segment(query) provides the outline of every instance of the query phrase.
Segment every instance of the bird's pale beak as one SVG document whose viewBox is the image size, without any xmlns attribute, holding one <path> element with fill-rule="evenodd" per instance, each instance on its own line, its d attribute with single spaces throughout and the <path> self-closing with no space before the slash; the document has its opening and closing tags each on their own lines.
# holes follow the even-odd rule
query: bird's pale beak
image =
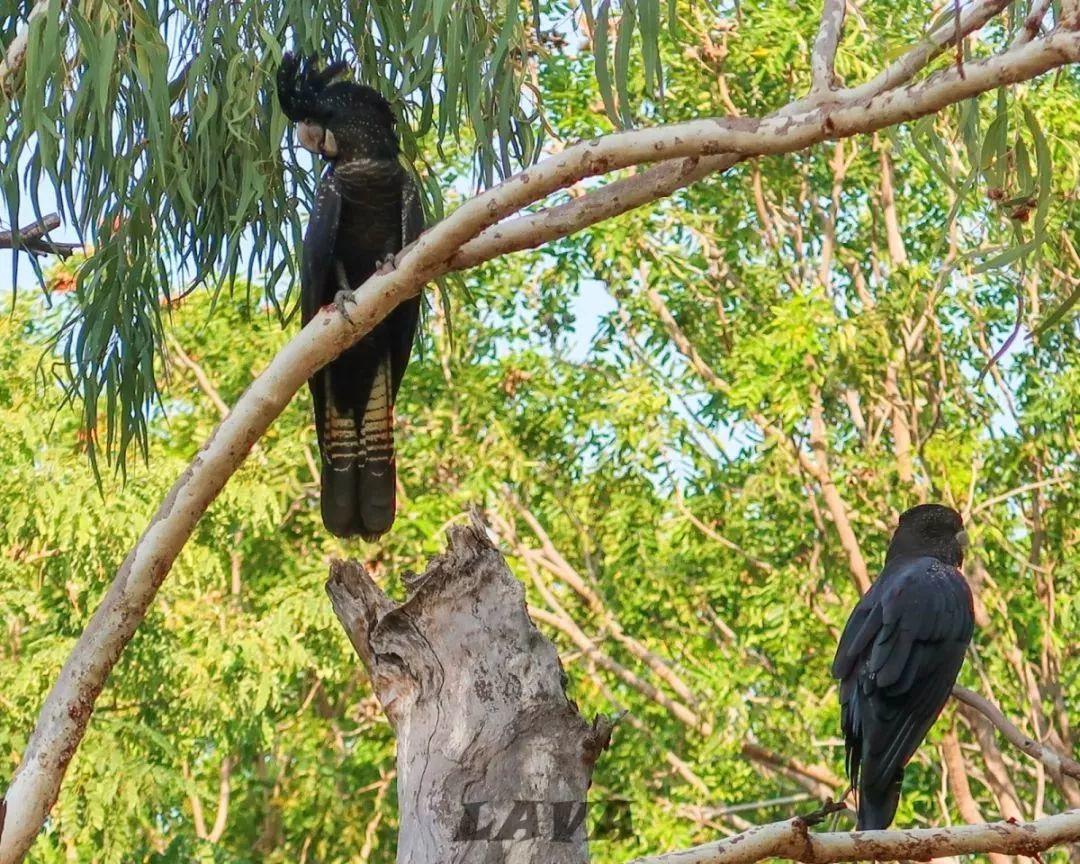
<svg viewBox="0 0 1080 864">
<path fill-rule="evenodd" d="M 956 539 L 962 550 L 966 550 L 969 546 L 969 538 L 965 530 L 961 530 L 956 536 Z"/>
<path fill-rule="evenodd" d="M 335 159 L 338 155 L 338 149 L 335 136 L 329 129 L 325 129 L 322 148 L 322 155 L 328 159 Z"/>
<path fill-rule="evenodd" d="M 328 159 L 334 159 L 337 155 L 337 146 L 335 137 L 332 132 L 321 125 L 310 121 L 302 121 L 298 126 L 298 136 L 300 144 L 309 151 L 323 156 Z"/>
<path fill-rule="evenodd" d="M 309 121 L 301 121 L 298 126 L 298 135 L 299 143 L 306 149 L 311 152 L 318 154 L 322 153 L 325 131 L 324 127 L 316 123 Z"/>
</svg>

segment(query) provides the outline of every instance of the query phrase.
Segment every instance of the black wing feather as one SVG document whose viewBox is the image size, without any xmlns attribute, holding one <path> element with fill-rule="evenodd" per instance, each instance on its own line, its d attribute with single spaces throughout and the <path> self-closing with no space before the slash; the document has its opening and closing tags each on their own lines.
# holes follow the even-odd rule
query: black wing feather
<svg viewBox="0 0 1080 864">
<path fill-rule="evenodd" d="M 306 325 L 315 315 L 321 307 L 330 302 L 335 292 L 336 275 L 333 271 L 336 265 L 335 246 L 337 241 L 343 196 L 332 172 L 326 172 L 317 189 L 314 206 L 304 238 L 301 268 L 301 305 L 302 323 Z"/>
<path fill-rule="evenodd" d="M 393 405 L 407 366 L 419 319 L 420 297 L 404 300 L 368 333 L 326 368 L 333 409 L 332 465 L 324 455 L 322 504 L 324 523 L 334 534 L 374 539 L 390 528 L 396 511 L 396 472 L 393 433 Z M 415 189 L 399 165 L 377 165 L 369 162 L 339 166 L 335 182 L 340 191 L 341 211 L 334 250 L 328 258 L 336 268 L 343 268 L 350 289 L 369 279 L 384 255 L 398 252 L 419 235 L 424 221 Z M 330 301 L 343 286 L 337 273 L 323 273 L 323 303 Z"/>
<path fill-rule="evenodd" d="M 394 321 L 391 333 L 395 334 L 391 348 L 392 378 L 392 393 L 396 396 L 409 361 L 419 319 L 421 300 L 419 296 L 402 302 L 391 314 Z M 399 251 L 418 239 L 424 228 L 424 217 L 419 194 L 411 178 L 406 175 L 402 183 L 402 230 Z"/>
<path fill-rule="evenodd" d="M 332 173 L 326 172 L 317 189 L 315 202 L 304 238 L 301 266 L 301 321 L 305 326 L 328 301 L 333 292 L 334 268 L 336 264 L 334 249 L 337 238 L 341 208 L 341 193 Z M 315 423 L 320 452 L 325 460 L 326 446 L 326 431 L 325 426 L 329 373 L 325 367 L 316 372 L 309 380 L 309 388 L 313 398 Z"/>
<path fill-rule="evenodd" d="M 860 791 L 860 813 L 864 800 L 873 805 L 875 822 L 885 820 L 884 826 L 860 823 L 860 827 L 886 827 L 895 809 L 896 794 L 903 770 L 943 708 L 960 669 L 975 625 L 970 592 L 959 571 L 931 557 L 916 557 L 891 560 L 874 585 L 855 608 L 843 632 L 833 665 L 833 675 L 841 680 L 840 695 L 849 775 Z"/>
<path fill-rule="evenodd" d="M 396 458 L 393 437 L 393 406 L 408 364 L 418 323 L 421 300 L 417 295 L 400 303 L 359 346 L 371 348 L 372 354 L 365 364 L 365 372 L 375 373 L 364 381 L 364 406 L 356 415 L 361 425 L 365 456 L 358 483 L 359 516 L 362 527 L 361 535 L 372 539 L 391 527 L 396 509 Z M 387 252 L 396 254 L 422 232 L 423 216 L 415 189 L 407 174 L 401 170 L 399 191 L 396 199 L 397 229 Z"/>
</svg>

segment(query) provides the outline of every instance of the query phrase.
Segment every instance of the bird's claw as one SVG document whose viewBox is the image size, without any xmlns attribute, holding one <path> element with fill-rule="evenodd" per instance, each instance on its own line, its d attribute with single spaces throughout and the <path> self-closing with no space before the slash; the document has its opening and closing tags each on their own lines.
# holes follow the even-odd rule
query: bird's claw
<svg viewBox="0 0 1080 864">
<path fill-rule="evenodd" d="M 333 305 L 337 310 L 350 324 L 354 323 L 348 311 L 348 307 L 357 305 L 352 290 L 339 290 L 334 298 Z"/>
<path fill-rule="evenodd" d="M 393 272 L 396 268 L 396 253 L 391 252 L 386 254 L 383 258 L 378 261 L 375 271 L 377 275 L 386 275 Z"/>
<path fill-rule="evenodd" d="M 843 799 L 846 795 L 835 801 L 827 799 L 819 809 L 807 814 L 800 814 L 797 818 L 804 824 L 808 826 L 813 826 L 818 824 L 824 820 L 829 815 L 846 810 L 847 807 Z"/>
</svg>

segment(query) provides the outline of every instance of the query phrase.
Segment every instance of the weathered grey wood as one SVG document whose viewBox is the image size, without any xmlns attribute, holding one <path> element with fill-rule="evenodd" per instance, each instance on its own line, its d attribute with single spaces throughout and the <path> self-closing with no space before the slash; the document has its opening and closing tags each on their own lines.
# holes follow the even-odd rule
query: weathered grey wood
<svg viewBox="0 0 1080 864">
<path fill-rule="evenodd" d="M 448 551 L 431 561 L 424 574 L 405 579 L 410 595 L 401 606 L 388 599 L 357 562 L 333 561 L 327 588 L 335 611 L 371 677 L 374 690 L 398 735 L 399 864 L 580 864 L 589 860 L 584 824 L 562 841 L 554 836 L 581 812 L 596 759 L 607 744 L 612 726 L 603 718 L 589 725 L 564 693 L 565 677 L 554 646 L 538 631 L 526 613 L 524 590 L 489 540 L 483 524 L 475 518 L 470 526 L 450 529 Z"/>
</svg>

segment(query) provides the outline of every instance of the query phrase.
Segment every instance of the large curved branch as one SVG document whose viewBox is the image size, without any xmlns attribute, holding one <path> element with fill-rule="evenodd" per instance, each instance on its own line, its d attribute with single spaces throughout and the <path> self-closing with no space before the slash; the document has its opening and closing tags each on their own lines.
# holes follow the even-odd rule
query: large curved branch
<svg viewBox="0 0 1080 864">
<path fill-rule="evenodd" d="M 452 263 L 452 269 L 464 269 L 487 259 L 493 246 L 500 248 L 502 254 L 534 247 L 566 236 L 565 225 L 576 225 L 576 230 L 622 214 L 645 204 L 665 197 L 712 174 L 727 170 L 745 157 L 728 153 L 705 157 L 667 160 L 639 174 L 612 182 L 598 190 L 569 202 L 526 215 L 486 230 L 459 250 Z M 861 85 L 827 94 L 831 105 L 862 103 L 907 83 L 947 46 L 955 42 L 958 28 L 954 23 L 944 25 L 911 48 L 877 76 Z M 980 29 L 1009 5 L 1010 0 L 979 0 L 962 9 L 959 26 L 960 36 L 966 36 Z M 789 116 L 819 104 L 823 94 L 818 93 L 810 100 L 793 102 L 770 116 L 776 117 Z"/>
<path fill-rule="evenodd" d="M 132 551 L 123 562 L 110 589 L 74 647 L 42 709 L 20 765 L 5 795 L 7 811 L 0 834 L 0 864 L 16 864 L 30 847 L 57 796 L 68 763 L 83 736 L 98 694 L 197 522 L 254 445 L 302 385 L 316 371 L 362 337 L 404 299 L 417 294 L 428 282 L 450 270 L 463 245 L 506 217 L 582 179 L 633 165 L 683 157 L 698 158 L 734 153 L 744 157 L 795 152 L 825 140 L 861 134 L 937 112 L 945 106 L 995 88 L 1033 78 L 1049 70 L 1080 60 L 1080 34 L 1062 31 L 986 60 L 965 64 L 963 78 L 954 67 L 913 85 L 856 104 L 820 106 L 788 115 L 764 119 L 716 118 L 615 134 L 570 147 L 467 202 L 398 257 L 397 270 L 372 277 L 354 292 L 353 321 L 332 309 L 321 312 L 272 359 L 173 486 Z M 562 237 L 593 222 L 584 219 L 560 227 Z M 493 243 L 487 250 L 485 260 L 508 251 Z"/>
<path fill-rule="evenodd" d="M 745 157 L 795 152 L 821 142 L 871 132 L 927 115 L 988 90 L 1033 78 L 1051 69 L 1080 59 L 1080 34 L 1063 31 L 991 58 L 965 65 L 963 77 L 952 67 L 913 85 L 866 100 L 830 102 L 795 113 L 780 112 L 764 119 L 734 117 L 705 119 L 609 135 L 570 147 L 464 204 L 454 215 L 469 209 L 471 217 L 486 211 L 485 229 L 507 215 L 583 179 L 640 164 L 677 158 L 736 154 Z M 473 238 L 458 234 L 459 246 Z M 452 217 L 433 230 L 432 234 L 453 221 Z"/>
<path fill-rule="evenodd" d="M 922 861 L 949 855 L 988 853 L 1016 854 L 1035 857 L 1043 850 L 1080 839 L 1080 809 L 1026 823 L 1002 821 L 985 824 L 926 829 L 853 832 L 811 833 L 805 820 L 797 818 L 757 827 L 723 840 L 686 850 L 637 859 L 629 864 L 749 864 L 773 857 L 815 864 L 849 861 L 888 860 L 911 860 Z"/>
</svg>

